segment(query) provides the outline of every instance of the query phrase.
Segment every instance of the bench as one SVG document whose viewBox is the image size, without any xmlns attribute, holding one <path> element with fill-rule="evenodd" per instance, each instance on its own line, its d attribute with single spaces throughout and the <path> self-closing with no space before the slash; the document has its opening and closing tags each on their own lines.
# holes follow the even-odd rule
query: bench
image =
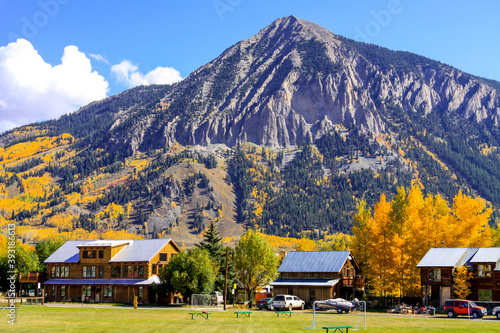
<svg viewBox="0 0 500 333">
<path fill-rule="evenodd" d="M 192 319 L 195 319 L 195 317 L 200 316 L 201 316 L 207 320 L 209 320 L 209 318 L 208 318 L 211 313 L 209 312 L 192 312 L 194 313 L 189 313 L 192 317 Z"/>
<path fill-rule="evenodd" d="M 322 329 L 326 329 L 326 333 L 330 332 L 329 331 L 329 330 L 333 330 L 332 333 L 335 332 L 343 332 L 348 333 L 348 329 L 353 327 L 351 326 L 331 326 L 329 327 L 322 327 Z M 346 331 L 343 331 L 344 330 Z"/>
<path fill-rule="evenodd" d="M 235 313 L 238 319 L 239 317 L 240 316 L 245 316 L 250 317 L 250 314 L 253 312 L 249 311 L 236 311 Z"/>
<path fill-rule="evenodd" d="M 279 317 L 283 315 L 286 316 L 291 317 L 292 312 L 290 311 L 276 311 L 277 317 Z"/>
</svg>

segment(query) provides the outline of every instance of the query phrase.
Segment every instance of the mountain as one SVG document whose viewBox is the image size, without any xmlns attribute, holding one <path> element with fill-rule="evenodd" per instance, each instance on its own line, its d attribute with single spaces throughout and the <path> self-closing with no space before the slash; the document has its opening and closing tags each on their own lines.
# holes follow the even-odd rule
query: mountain
<svg viewBox="0 0 500 333">
<path fill-rule="evenodd" d="M 136 206 L 135 215 L 121 218 L 149 236 L 174 232 L 184 225 L 190 225 L 183 234 L 197 234 L 211 217 L 225 221 L 228 236 L 242 231 L 241 224 L 256 225 L 270 233 L 296 236 L 305 230 L 319 232 L 348 231 L 356 198 L 365 197 L 372 205 L 382 192 L 394 193 L 397 186 L 420 182 L 427 193 L 440 193 L 449 200 L 460 190 L 483 198 L 496 208 L 500 203 L 500 160 L 497 149 L 500 145 L 500 83 L 471 75 L 436 61 L 407 52 L 394 51 L 338 36 L 315 24 L 291 16 L 278 19 L 255 35 L 228 48 L 217 58 L 196 70 L 178 84 L 137 87 L 101 101 L 94 102 L 73 113 L 60 118 L 9 132 L 0 137 L 6 151 L 14 146 L 48 140 L 50 148 L 22 158 L 3 157 L 3 166 L 8 173 L 3 178 L 10 198 L 27 187 L 19 177 L 51 175 L 55 190 L 44 199 L 37 197 L 36 202 L 49 201 L 56 211 L 45 212 L 40 208 L 9 210 L 3 216 L 27 221 L 41 214 L 45 219 L 69 209 L 79 220 L 73 224 L 91 230 L 100 228 L 98 222 L 89 223 L 111 204 Z M 302 196 L 301 191 L 312 191 L 301 201 L 309 210 L 290 210 L 296 200 L 286 195 Z M 74 192 L 83 197 L 94 192 L 94 198 L 82 202 L 67 199 Z M 193 149 L 179 153 L 183 148 L 192 146 L 204 152 L 197 154 Z M 106 225 L 111 228 L 125 228 L 119 222 Z M 325 196 L 332 204 L 323 210 Z M 326 180 L 333 186 L 317 185 Z M 315 144 L 311 151 L 306 144 Z"/>
</svg>

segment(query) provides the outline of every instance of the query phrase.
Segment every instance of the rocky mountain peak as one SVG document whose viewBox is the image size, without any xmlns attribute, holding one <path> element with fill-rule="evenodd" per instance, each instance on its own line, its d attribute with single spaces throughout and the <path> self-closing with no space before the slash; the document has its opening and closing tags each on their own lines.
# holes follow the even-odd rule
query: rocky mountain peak
<svg viewBox="0 0 500 333">
<path fill-rule="evenodd" d="M 498 126 L 500 117 L 500 96 L 497 89 L 471 76 L 438 62 L 407 52 L 397 52 L 365 43 L 360 43 L 335 35 L 321 26 L 292 16 L 277 19 L 254 36 L 229 47 L 217 58 L 196 70 L 184 80 L 168 88 L 155 104 L 131 106 L 126 112 L 114 113 L 112 144 L 127 145 L 132 151 L 173 146 L 177 142 L 186 145 L 226 144 L 230 146 L 248 141 L 274 149 L 313 141 L 338 126 L 357 129 L 365 133 L 386 133 L 388 129 L 384 117 L 388 106 L 398 106 L 406 112 L 457 112 L 461 117 Z M 127 128 L 116 126 L 128 122 L 133 124 Z"/>
</svg>

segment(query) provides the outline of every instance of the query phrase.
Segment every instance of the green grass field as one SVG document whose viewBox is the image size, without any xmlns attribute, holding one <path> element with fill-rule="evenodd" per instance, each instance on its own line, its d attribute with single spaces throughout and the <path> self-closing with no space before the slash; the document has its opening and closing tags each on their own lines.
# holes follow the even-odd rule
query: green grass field
<svg viewBox="0 0 500 333">
<path fill-rule="evenodd" d="M 16 312 L 16 326 L 8 324 L 7 310 L 1 310 L 0 332 L 10 331 L 27 332 L 174 332 L 222 332 L 226 333 L 239 332 L 326 332 L 319 327 L 314 330 L 303 329 L 310 326 L 312 322 L 312 312 L 294 312 L 292 317 L 277 317 L 275 313 L 270 311 L 254 311 L 249 318 L 236 318 L 233 309 L 226 312 L 212 311 L 208 321 L 200 317 L 193 320 L 189 314 L 190 310 L 184 310 L 160 308 L 142 308 L 136 309 L 124 307 L 83 307 L 25 306 Z M 395 332 L 399 333 L 414 332 L 451 332 L 455 333 L 464 332 L 500 332 L 500 321 L 491 316 L 478 320 L 468 320 L 464 317 L 449 319 L 442 315 L 430 316 L 416 315 L 373 314 L 367 313 L 367 330 L 360 329 L 359 332 Z M 334 320 L 342 320 L 342 315 L 336 315 Z"/>
</svg>

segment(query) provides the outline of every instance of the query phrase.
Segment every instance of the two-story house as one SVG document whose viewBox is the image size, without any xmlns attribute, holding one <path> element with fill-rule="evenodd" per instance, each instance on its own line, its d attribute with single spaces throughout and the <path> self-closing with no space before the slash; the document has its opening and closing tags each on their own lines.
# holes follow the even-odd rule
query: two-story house
<svg viewBox="0 0 500 333">
<path fill-rule="evenodd" d="M 360 269 L 350 251 L 296 251 L 288 253 L 278 270 L 280 275 L 278 279 L 271 283 L 275 295 L 280 294 L 286 294 L 295 295 L 307 302 L 312 302 L 316 300 L 325 300 L 333 298 L 339 298 L 352 299 L 356 297 L 361 297 L 364 290 L 364 280 L 360 275 Z"/>
<path fill-rule="evenodd" d="M 448 299 L 453 298 L 453 275 L 458 267 L 465 265 L 473 275 L 471 282 L 471 293 L 468 299 L 476 301 L 500 301 L 500 248 L 431 248 L 422 259 L 417 266 L 420 270 L 421 274 L 421 282 L 423 289 L 423 304 L 442 305 Z"/>
<path fill-rule="evenodd" d="M 167 264 L 171 258 L 179 252 L 179 247 L 170 239 L 153 239 L 149 240 L 108 240 L 86 241 L 68 241 L 43 262 L 46 263 L 49 280 L 44 283 L 48 301 L 60 301 L 67 300 L 78 301 L 132 303 L 137 295 L 139 303 L 148 304 L 155 301 L 150 299 L 149 288 L 152 284 L 160 284 L 158 274 L 161 267 Z"/>
</svg>

